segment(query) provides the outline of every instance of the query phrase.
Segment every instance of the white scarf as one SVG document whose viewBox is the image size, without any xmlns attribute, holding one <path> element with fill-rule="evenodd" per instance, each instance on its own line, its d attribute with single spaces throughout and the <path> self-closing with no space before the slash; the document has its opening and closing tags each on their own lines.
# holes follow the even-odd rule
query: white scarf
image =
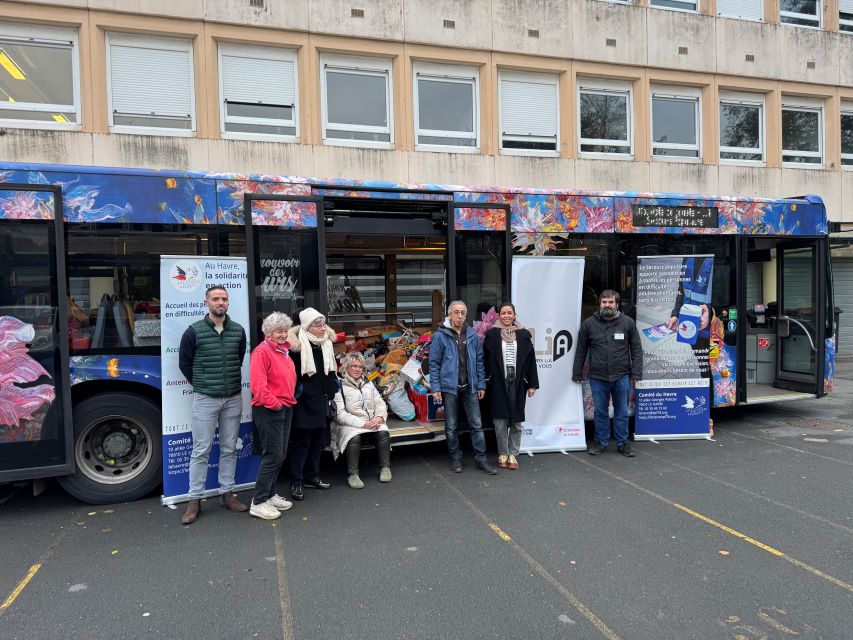
<svg viewBox="0 0 853 640">
<path fill-rule="evenodd" d="M 324 336 L 319 338 L 310 333 L 306 328 L 300 327 L 298 331 L 298 337 L 301 347 L 301 375 L 307 376 L 311 376 L 317 373 L 313 355 L 312 345 L 320 345 L 323 356 L 323 367 L 325 375 L 336 371 L 336 365 L 331 337 L 335 334 L 327 326 Z"/>
</svg>

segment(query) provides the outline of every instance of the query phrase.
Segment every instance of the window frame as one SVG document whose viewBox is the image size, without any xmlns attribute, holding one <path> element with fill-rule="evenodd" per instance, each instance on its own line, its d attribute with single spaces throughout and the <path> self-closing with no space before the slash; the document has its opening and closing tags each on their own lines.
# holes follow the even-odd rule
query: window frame
<svg viewBox="0 0 853 640">
<path fill-rule="evenodd" d="M 122 32 L 106 31 L 105 37 L 106 81 L 109 131 L 113 133 L 124 133 L 138 135 L 159 135 L 179 137 L 195 137 L 197 133 L 197 109 L 195 85 L 195 74 L 194 43 L 192 39 L 175 36 L 130 34 Z M 190 95 L 190 129 L 169 128 L 158 126 L 123 125 L 114 123 L 113 96 L 112 44 L 135 46 L 155 50 L 181 51 L 189 53 Z M 166 46 L 152 46 L 155 42 Z"/>
<path fill-rule="evenodd" d="M 685 3 L 692 3 L 695 8 L 691 9 L 675 7 L 670 7 L 654 4 L 655 0 L 649 0 L 649 6 L 650 8 L 689 13 L 694 13 L 698 14 L 700 9 L 700 0 L 669 0 L 672 1 Z"/>
<path fill-rule="evenodd" d="M 781 9 L 781 1 L 780 4 L 780 24 L 795 27 L 821 30 L 823 27 L 823 22 L 822 18 L 823 12 L 823 0 L 816 0 L 816 11 L 815 15 L 798 13 L 786 11 Z M 800 20 L 813 21 L 815 24 L 799 24 L 785 21 L 786 17 L 790 19 L 796 19 Z"/>
<path fill-rule="evenodd" d="M 220 134 L 223 139 L 235 139 L 286 142 L 298 142 L 300 138 L 300 116 L 297 53 L 296 49 L 261 45 L 254 45 L 217 42 L 217 55 L 220 111 Z M 228 115 L 225 94 L 223 70 L 223 55 L 229 56 L 290 62 L 293 66 L 294 94 L 293 92 L 293 118 L 289 121 L 279 119 Z M 279 134 L 271 133 L 226 131 L 225 126 L 230 123 L 264 126 L 292 126 L 295 134 Z"/>
<path fill-rule="evenodd" d="M 557 157 L 560 153 L 560 92 L 559 88 L 560 78 L 559 73 L 531 72 L 503 69 L 498 69 L 498 133 L 500 154 L 509 155 L 537 156 L 546 157 Z M 553 139 L 555 146 L 555 150 L 547 150 L 516 148 L 504 148 L 504 117 L 502 84 L 504 80 L 511 82 L 523 82 L 553 86 L 555 91 L 555 134 Z M 509 134 L 510 141 L 550 142 L 550 138 L 539 136 L 525 136 Z"/>
<path fill-rule="evenodd" d="M 749 21 L 754 22 L 765 22 L 764 7 L 764 0 L 755 0 L 760 10 L 761 16 L 757 18 L 750 16 L 746 16 L 738 14 L 726 13 L 721 13 L 719 0 L 717 1 L 717 16 L 724 18 Z"/>
<path fill-rule="evenodd" d="M 841 116 L 847 116 L 853 119 L 853 101 L 846 101 L 842 100 L 840 107 L 839 124 L 839 146 L 841 162 L 840 162 L 842 170 L 853 171 L 853 152 L 845 154 L 841 146 L 841 141 L 840 139 L 842 130 L 841 125 Z M 849 161 L 849 165 L 845 163 L 845 160 Z"/>
<path fill-rule="evenodd" d="M 724 147 L 718 138 L 718 159 L 721 164 L 743 165 L 750 166 L 766 166 L 767 161 L 766 138 L 766 96 L 762 94 L 734 91 L 720 91 L 718 98 L 717 112 L 718 120 L 718 135 L 722 137 L 722 129 L 720 107 L 723 103 L 744 106 L 759 107 L 759 151 L 761 156 L 761 160 L 752 160 L 728 158 L 723 158 L 721 154 L 725 152 L 734 153 L 756 153 L 752 149 L 739 147 Z"/>
<path fill-rule="evenodd" d="M 412 70 L 413 82 L 413 117 L 415 150 L 444 151 L 458 153 L 480 153 L 481 142 L 479 65 L 473 64 L 443 64 L 423 62 L 414 62 Z M 420 128 L 419 84 L 421 77 L 434 81 L 468 84 L 472 87 L 473 133 L 469 135 L 465 132 L 459 131 L 448 131 L 424 129 Z M 421 136 L 443 138 L 469 138 L 474 140 L 474 146 L 444 145 L 432 143 L 422 143 L 418 141 Z"/>
<path fill-rule="evenodd" d="M 650 92 L 649 125 L 651 157 L 654 161 L 701 163 L 703 150 L 702 125 L 702 97 L 700 88 L 671 85 L 656 85 L 652 84 Z M 683 102 L 692 102 L 694 107 L 695 145 L 688 145 L 680 143 L 660 143 L 654 141 L 654 99 L 658 98 Z M 696 157 L 684 156 L 655 155 L 655 147 L 665 149 L 696 151 Z"/>
<path fill-rule="evenodd" d="M 783 166 L 801 168 L 824 169 L 826 165 L 825 150 L 825 105 L 822 99 L 791 97 L 786 98 L 783 96 L 781 107 L 780 119 L 782 138 L 782 160 Z M 783 120 L 785 111 L 791 111 L 810 112 L 818 114 L 818 152 L 785 149 Z M 813 163 L 794 162 L 785 160 L 785 154 L 819 158 L 819 162 Z"/>
<path fill-rule="evenodd" d="M 334 146 L 365 147 L 388 149 L 394 148 L 395 142 L 394 128 L 393 71 L 393 60 L 386 58 L 352 55 L 320 54 L 320 78 L 322 133 L 323 144 Z M 389 141 L 377 141 L 328 137 L 326 132 L 329 128 L 327 98 L 327 68 L 355 75 L 380 77 L 384 74 L 386 85 L 385 99 L 388 122 L 387 128 L 364 125 L 347 125 L 333 126 L 333 130 L 373 133 L 389 133 Z"/>
<path fill-rule="evenodd" d="M 839 0 L 839 31 L 842 33 L 853 34 L 853 2 L 847 0 L 844 7 L 842 5 L 843 0 Z M 849 14 L 849 18 L 842 17 Z"/>
<path fill-rule="evenodd" d="M 625 81 L 583 77 L 577 79 L 576 100 L 576 122 L 578 143 L 577 150 L 580 158 L 603 159 L 617 159 L 634 160 L 633 87 L 631 81 Z M 627 100 L 626 109 L 627 123 L 627 145 L 621 143 L 622 141 L 583 138 L 581 126 L 582 111 L 581 96 L 585 93 L 594 95 L 615 96 L 624 95 Z M 583 145 L 592 145 L 626 147 L 627 151 L 619 153 L 581 150 Z"/>
<path fill-rule="evenodd" d="M 58 43 L 71 43 L 71 64 L 73 105 L 66 105 L 39 103 L 17 103 L 0 102 L 0 123 L 11 128 L 77 130 L 82 130 L 82 115 L 80 77 L 80 55 L 78 30 L 70 27 L 59 27 L 27 23 L 0 22 L 0 41 L 11 41 L 22 44 L 32 43 L 34 44 L 43 43 L 54 46 Z M 30 120 L 3 117 L 4 110 L 26 111 L 36 113 L 68 113 L 68 106 L 72 107 L 76 118 L 74 122 Z M 16 105 L 14 109 L 6 107 L 10 104 Z"/>
</svg>

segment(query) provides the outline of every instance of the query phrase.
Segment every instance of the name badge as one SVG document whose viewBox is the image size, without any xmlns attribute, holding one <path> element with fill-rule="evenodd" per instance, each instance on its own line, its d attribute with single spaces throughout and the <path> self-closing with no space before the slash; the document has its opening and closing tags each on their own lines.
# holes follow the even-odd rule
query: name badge
<svg viewBox="0 0 853 640">
<path fill-rule="evenodd" d="M 618 333 L 614 333 L 614 339 L 617 340 L 624 340 L 625 338 L 624 333 L 620 332 L 616 332 Z"/>
</svg>

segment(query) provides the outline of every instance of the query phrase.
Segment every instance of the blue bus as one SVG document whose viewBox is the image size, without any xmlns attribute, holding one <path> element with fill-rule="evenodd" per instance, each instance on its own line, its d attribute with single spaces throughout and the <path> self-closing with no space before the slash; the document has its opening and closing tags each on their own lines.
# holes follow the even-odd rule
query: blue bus
<svg viewBox="0 0 853 640">
<path fill-rule="evenodd" d="M 93 504 L 132 500 L 152 492 L 161 481 L 161 407 L 159 267 L 161 255 L 246 256 L 254 295 L 250 302 L 252 344 L 257 340 L 260 318 L 273 310 L 289 312 L 309 304 L 326 312 L 332 322 L 354 333 L 398 321 L 423 332 L 442 322 L 446 302 L 461 298 L 473 311 L 508 298 L 513 255 L 582 255 L 586 263 L 582 299 L 584 317 L 596 309 L 596 294 L 607 287 L 621 293 L 623 311 L 632 315 L 637 297 L 637 257 L 661 255 L 714 255 L 713 302 L 718 321 L 710 328 L 717 355 L 711 363 L 711 400 L 714 408 L 822 396 L 832 390 L 835 351 L 833 305 L 828 244 L 829 224 L 823 203 L 816 195 L 776 199 L 550 189 L 526 189 L 114 168 L 6 163 L 0 171 L 0 482 L 53 477 L 73 496 Z M 392 429 L 395 445 L 443 438 L 442 423 L 417 420 Z M 543 282 L 543 295 L 559 293 L 560 283 Z"/>
</svg>

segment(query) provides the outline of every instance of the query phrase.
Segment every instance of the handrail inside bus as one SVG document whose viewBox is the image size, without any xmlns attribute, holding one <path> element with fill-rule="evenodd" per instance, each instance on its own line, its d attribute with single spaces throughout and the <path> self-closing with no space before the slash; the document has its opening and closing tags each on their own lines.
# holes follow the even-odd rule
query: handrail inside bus
<svg viewBox="0 0 853 640">
<path fill-rule="evenodd" d="M 816 352 L 817 350 L 814 342 L 807 328 L 804 324 L 797 320 L 788 316 L 778 316 L 777 320 L 781 319 L 786 321 L 791 322 L 801 327 L 808 338 L 810 342 L 812 352 Z"/>
</svg>

